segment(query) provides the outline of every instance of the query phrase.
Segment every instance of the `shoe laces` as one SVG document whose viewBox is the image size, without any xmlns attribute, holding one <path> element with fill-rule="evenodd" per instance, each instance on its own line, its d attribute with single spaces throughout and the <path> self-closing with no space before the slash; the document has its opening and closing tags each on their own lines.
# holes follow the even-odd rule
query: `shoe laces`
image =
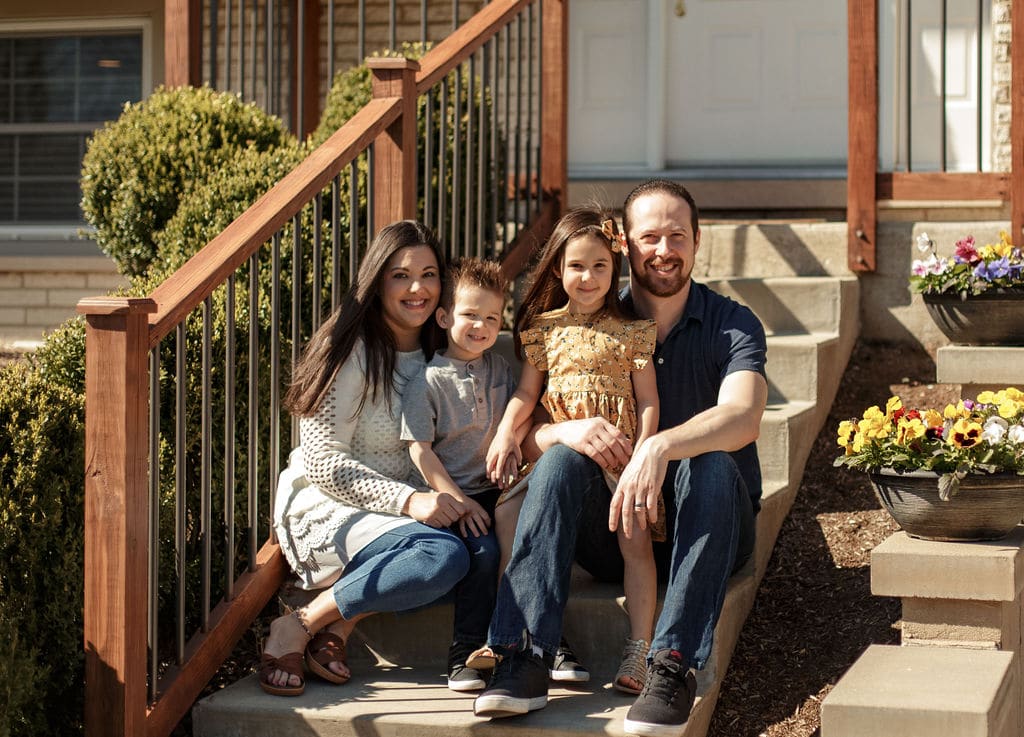
<svg viewBox="0 0 1024 737">
<path fill-rule="evenodd" d="M 680 689 L 684 687 L 687 670 L 681 663 L 669 658 L 654 660 L 649 669 L 649 674 L 642 693 L 643 697 L 653 697 L 665 703 L 670 703 L 674 701 Z"/>
</svg>

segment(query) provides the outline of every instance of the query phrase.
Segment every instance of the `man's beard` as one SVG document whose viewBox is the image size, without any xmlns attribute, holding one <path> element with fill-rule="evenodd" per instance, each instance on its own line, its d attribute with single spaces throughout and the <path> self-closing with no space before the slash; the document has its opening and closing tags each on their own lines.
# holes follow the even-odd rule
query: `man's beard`
<svg viewBox="0 0 1024 737">
<path fill-rule="evenodd" d="M 654 270 L 652 261 L 645 262 L 643 270 L 634 269 L 633 275 L 639 285 L 655 297 L 670 297 L 676 295 L 686 286 L 690 279 L 690 272 L 683 272 L 683 262 L 675 260 L 670 262 L 679 265 L 679 270 L 671 277 L 671 281 L 667 281 Z M 659 265 L 665 263 L 658 261 Z"/>
</svg>

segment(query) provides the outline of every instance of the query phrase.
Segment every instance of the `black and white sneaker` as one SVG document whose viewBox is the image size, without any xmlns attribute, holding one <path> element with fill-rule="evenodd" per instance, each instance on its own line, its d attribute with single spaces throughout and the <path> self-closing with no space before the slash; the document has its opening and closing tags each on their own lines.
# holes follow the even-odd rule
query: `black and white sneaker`
<svg viewBox="0 0 1024 737">
<path fill-rule="evenodd" d="M 490 683 L 474 701 L 474 712 L 477 716 L 498 718 L 519 715 L 543 708 L 547 705 L 548 679 L 548 669 L 543 656 L 533 653 L 528 636 L 522 647 L 503 658 L 495 667 Z"/>
<path fill-rule="evenodd" d="M 627 734 L 648 737 L 678 737 L 682 735 L 696 695 L 696 679 L 693 671 L 685 666 L 678 651 L 666 650 L 656 651 L 643 690 L 628 712 L 624 722 L 624 730 Z"/>
<path fill-rule="evenodd" d="M 454 691 L 461 692 L 480 690 L 485 687 L 490 676 L 490 671 L 468 667 L 465 662 L 469 654 L 477 648 L 478 643 L 467 643 L 453 642 L 449 648 L 448 661 L 448 688 Z"/>
<path fill-rule="evenodd" d="M 564 683 L 580 683 L 589 681 L 590 674 L 587 668 L 582 665 L 564 637 L 561 639 L 548 675 L 552 681 Z"/>
</svg>

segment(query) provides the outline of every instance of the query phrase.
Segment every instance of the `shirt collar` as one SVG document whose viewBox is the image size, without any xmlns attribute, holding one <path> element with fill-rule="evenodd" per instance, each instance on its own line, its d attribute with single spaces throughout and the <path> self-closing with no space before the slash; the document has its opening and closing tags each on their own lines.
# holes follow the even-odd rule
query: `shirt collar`
<svg viewBox="0 0 1024 737">
<path fill-rule="evenodd" d="M 705 311 L 706 300 L 705 287 L 691 279 L 689 293 L 684 310 L 678 322 L 670 330 L 669 335 L 688 321 L 692 319 L 702 323 Z M 635 307 L 631 291 L 631 286 L 627 285 L 619 294 L 624 307 L 635 314 Z"/>
</svg>

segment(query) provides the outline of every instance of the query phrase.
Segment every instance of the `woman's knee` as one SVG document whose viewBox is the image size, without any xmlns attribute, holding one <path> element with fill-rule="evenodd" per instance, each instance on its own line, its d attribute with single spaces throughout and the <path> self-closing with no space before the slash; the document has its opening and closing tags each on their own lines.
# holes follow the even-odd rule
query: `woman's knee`
<svg viewBox="0 0 1024 737">
<path fill-rule="evenodd" d="M 447 589 L 453 587 L 469 572 L 471 563 L 469 551 L 458 537 L 448 531 L 439 530 L 434 534 L 417 541 L 416 547 L 424 579 L 432 581 L 441 585 L 447 584 Z"/>
</svg>

